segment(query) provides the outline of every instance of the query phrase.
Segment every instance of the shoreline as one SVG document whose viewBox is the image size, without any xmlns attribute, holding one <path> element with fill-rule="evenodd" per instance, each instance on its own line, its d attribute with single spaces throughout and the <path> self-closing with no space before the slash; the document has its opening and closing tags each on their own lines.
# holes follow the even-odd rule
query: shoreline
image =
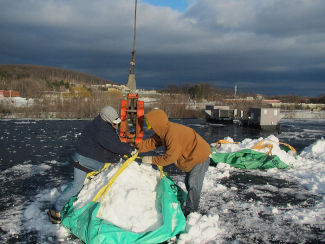
<svg viewBox="0 0 325 244">
<path fill-rule="evenodd" d="M 325 111 L 320 111 L 298 110 L 281 110 L 280 113 L 280 120 L 283 119 L 325 119 Z M 76 118 L 60 117 L 56 117 L 56 112 L 50 112 L 52 113 L 42 114 L 38 116 L 40 117 L 23 117 L 19 116 L 22 114 L 13 114 L 1 117 L 0 116 L 0 120 L 90 120 L 94 118 Z M 171 119 L 206 119 L 205 117 L 197 118 L 180 117 L 178 118 L 168 118 Z"/>
</svg>

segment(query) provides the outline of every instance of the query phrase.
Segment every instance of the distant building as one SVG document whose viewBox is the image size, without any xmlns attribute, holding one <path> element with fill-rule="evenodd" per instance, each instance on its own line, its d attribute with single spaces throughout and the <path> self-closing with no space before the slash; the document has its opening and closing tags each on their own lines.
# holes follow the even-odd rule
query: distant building
<svg viewBox="0 0 325 244">
<path fill-rule="evenodd" d="M 114 92 L 118 90 L 115 88 L 108 88 L 107 91 L 110 92 Z"/>
<path fill-rule="evenodd" d="M 18 91 L 13 91 L 11 90 L 7 91 L 1 90 L 0 93 L 0 98 L 7 97 L 20 97 L 20 92 Z"/>
<path fill-rule="evenodd" d="M 237 102 L 235 103 L 244 102 L 248 102 L 261 101 L 262 103 L 274 105 L 272 104 L 279 104 L 280 102 L 280 100 L 270 100 L 262 99 L 264 98 L 260 95 L 257 95 L 255 99 L 253 97 L 249 97 L 242 99 L 244 98 L 234 99 L 225 99 L 222 101 L 229 103 Z"/>
</svg>

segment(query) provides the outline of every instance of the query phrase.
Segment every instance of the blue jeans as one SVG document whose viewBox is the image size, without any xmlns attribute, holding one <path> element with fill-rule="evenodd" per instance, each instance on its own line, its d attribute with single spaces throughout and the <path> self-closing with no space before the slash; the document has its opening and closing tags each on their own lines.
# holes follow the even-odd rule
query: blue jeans
<svg viewBox="0 0 325 244">
<path fill-rule="evenodd" d="M 189 213 L 198 211 L 201 193 L 203 185 L 205 174 L 209 167 L 210 159 L 211 158 L 207 158 L 203 163 L 195 165 L 190 172 L 186 172 L 185 181 L 185 185 L 188 192 L 186 204 L 184 211 L 185 212 Z"/>
<path fill-rule="evenodd" d="M 83 171 L 76 168 L 74 168 L 74 180 L 71 186 L 58 197 L 55 202 L 52 206 L 51 209 L 57 212 L 60 212 L 70 199 L 72 197 L 79 193 L 83 186 L 87 175 L 87 173 Z M 79 155 L 81 154 L 76 153 L 73 157 L 74 160 L 77 161 L 83 166 L 98 172 L 104 167 L 104 163 Z"/>
</svg>

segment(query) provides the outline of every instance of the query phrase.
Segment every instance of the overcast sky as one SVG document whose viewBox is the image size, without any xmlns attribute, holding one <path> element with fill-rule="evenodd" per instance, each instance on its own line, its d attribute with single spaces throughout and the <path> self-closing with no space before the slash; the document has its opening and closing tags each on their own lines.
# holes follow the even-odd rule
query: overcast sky
<svg viewBox="0 0 325 244">
<path fill-rule="evenodd" d="M 314 96 L 325 93 L 325 0 L 142 0 L 138 0 L 135 66 L 137 88 L 156 89 L 164 88 L 168 84 L 176 84 L 210 82 L 217 87 L 232 89 L 237 85 L 237 92 L 253 92 L 267 95 L 294 94 L 301 96 Z M 135 0 L 0 0 L 0 64 L 32 64 L 59 67 L 91 74 L 126 85 L 133 47 Z"/>
</svg>

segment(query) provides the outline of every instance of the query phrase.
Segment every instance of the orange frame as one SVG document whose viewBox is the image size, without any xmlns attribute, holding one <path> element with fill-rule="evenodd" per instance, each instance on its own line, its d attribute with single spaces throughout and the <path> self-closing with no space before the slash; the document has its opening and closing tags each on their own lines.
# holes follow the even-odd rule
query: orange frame
<svg viewBox="0 0 325 244">
<path fill-rule="evenodd" d="M 138 94 L 131 94 L 129 93 L 126 100 L 122 100 L 121 103 L 121 115 L 120 134 L 120 138 L 122 142 L 136 144 L 140 143 L 143 139 L 143 134 L 144 112 L 144 102 L 137 99 L 139 98 Z M 131 133 L 129 130 L 129 119 L 132 113 L 135 115 L 135 121 L 132 122 L 134 123 L 135 122 L 135 132 Z M 136 102 L 136 106 L 133 110 L 130 105 L 134 103 L 134 99 Z"/>
</svg>

